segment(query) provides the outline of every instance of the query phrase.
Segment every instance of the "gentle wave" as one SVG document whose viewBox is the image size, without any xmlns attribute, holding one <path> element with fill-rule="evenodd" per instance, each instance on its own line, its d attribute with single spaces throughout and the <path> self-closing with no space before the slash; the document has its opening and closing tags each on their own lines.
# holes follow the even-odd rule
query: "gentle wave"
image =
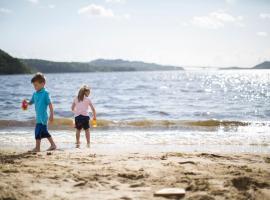
<svg viewBox="0 0 270 200">
<path fill-rule="evenodd" d="M 212 128 L 225 127 L 237 127 L 248 126 L 254 123 L 250 122 L 237 121 L 223 120 L 217 120 L 213 119 L 209 120 L 189 120 L 191 121 L 185 120 L 136 120 L 128 121 L 117 121 L 101 119 L 102 120 L 97 120 L 98 127 L 103 128 L 117 127 L 122 128 L 128 127 L 133 128 L 131 127 L 146 128 L 166 128 L 173 127 L 186 128 L 191 127 L 189 128 L 195 127 L 193 128 L 199 127 Z M 10 120 L 0 120 L 0 128 L 15 127 L 24 127 L 31 126 L 35 125 L 35 120 L 22 121 Z M 70 118 L 56 118 L 50 126 L 57 129 L 67 128 L 74 127 L 74 120 Z M 265 122 L 256 122 L 256 125 L 265 126 L 269 124 Z"/>
</svg>

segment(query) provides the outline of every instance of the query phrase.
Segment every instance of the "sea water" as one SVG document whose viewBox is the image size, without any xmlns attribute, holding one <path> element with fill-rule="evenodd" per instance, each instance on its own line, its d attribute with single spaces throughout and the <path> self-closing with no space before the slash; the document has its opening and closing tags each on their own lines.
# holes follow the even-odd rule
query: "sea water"
<svg viewBox="0 0 270 200">
<path fill-rule="evenodd" d="M 60 148 L 73 148 L 75 138 L 72 120 L 74 116 L 70 110 L 71 104 L 79 88 L 83 83 L 91 86 L 91 93 L 90 97 L 97 111 L 98 127 L 91 130 L 92 144 L 106 148 L 112 145 L 114 149 L 128 149 L 132 147 L 156 149 L 190 151 L 266 152 L 270 153 L 270 71 L 264 70 L 193 70 L 191 71 L 125 72 L 95 73 L 80 73 L 46 74 L 47 80 L 46 88 L 50 93 L 55 111 L 55 122 L 50 127 L 51 132 Z M 34 107 L 30 107 L 26 112 L 21 109 L 21 101 L 25 98 L 31 99 L 33 88 L 30 82 L 32 75 L 13 75 L 11 76 L 0 76 L 0 149 L 9 147 L 28 148 L 34 143 Z"/>
</svg>

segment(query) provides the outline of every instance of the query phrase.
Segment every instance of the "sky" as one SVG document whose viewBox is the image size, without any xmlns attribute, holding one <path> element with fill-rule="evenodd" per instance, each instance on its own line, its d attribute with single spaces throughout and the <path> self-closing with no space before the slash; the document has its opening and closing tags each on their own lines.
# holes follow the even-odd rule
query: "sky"
<svg viewBox="0 0 270 200">
<path fill-rule="evenodd" d="M 135 60 L 188 67 L 199 66 L 222 67 L 251 67 L 266 60 L 270 60 L 270 0 L 0 0 L 0 48 L 13 56 L 21 58 L 36 58 L 57 61 L 76 61 L 87 62 L 98 58 Z"/>
</svg>

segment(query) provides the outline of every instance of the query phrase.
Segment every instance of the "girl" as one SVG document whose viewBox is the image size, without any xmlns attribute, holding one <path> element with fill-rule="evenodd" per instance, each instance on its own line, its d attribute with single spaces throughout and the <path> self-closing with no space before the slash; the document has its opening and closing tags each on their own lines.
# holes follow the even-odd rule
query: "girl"
<svg viewBox="0 0 270 200">
<path fill-rule="evenodd" d="M 73 101 L 71 109 L 75 115 L 75 119 L 76 137 L 76 143 L 77 147 L 79 147 L 80 141 L 80 134 L 82 127 L 85 131 L 88 148 L 90 145 L 90 132 L 89 127 L 90 129 L 89 122 L 90 119 L 89 114 L 89 107 L 91 108 L 93 115 L 93 120 L 96 120 L 96 112 L 94 107 L 91 102 L 90 98 L 88 97 L 90 94 L 90 90 L 89 86 L 85 85 L 83 85 L 80 89 L 77 97 L 75 97 L 74 101 Z"/>
</svg>

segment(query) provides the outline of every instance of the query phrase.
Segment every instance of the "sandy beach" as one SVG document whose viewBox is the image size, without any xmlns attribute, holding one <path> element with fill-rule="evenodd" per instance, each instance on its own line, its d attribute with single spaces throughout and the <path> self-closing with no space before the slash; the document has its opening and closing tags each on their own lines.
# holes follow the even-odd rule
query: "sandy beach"
<svg viewBox="0 0 270 200">
<path fill-rule="evenodd" d="M 185 153 L 177 152 L 165 153 L 161 152 L 155 153 L 145 153 L 141 152 L 114 154 L 93 153 L 88 149 L 75 149 L 50 152 L 30 153 L 7 151 L 1 151 L 0 156 L 1 167 L 0 168 L 0 199 L 95 199 L 165 199 L 162 197 L 154 197 L 154 192 L 160 189 L 168 187 L 178 187 L 186 189 L 186 195 L 181 199 L 198 200 L 227 199 L 256 199 L 261 200 L 266 199 L 270 199 L 270 159 L 269 155 L 263 154 L 220 154 L 198 153 Z"/>
</svg>

